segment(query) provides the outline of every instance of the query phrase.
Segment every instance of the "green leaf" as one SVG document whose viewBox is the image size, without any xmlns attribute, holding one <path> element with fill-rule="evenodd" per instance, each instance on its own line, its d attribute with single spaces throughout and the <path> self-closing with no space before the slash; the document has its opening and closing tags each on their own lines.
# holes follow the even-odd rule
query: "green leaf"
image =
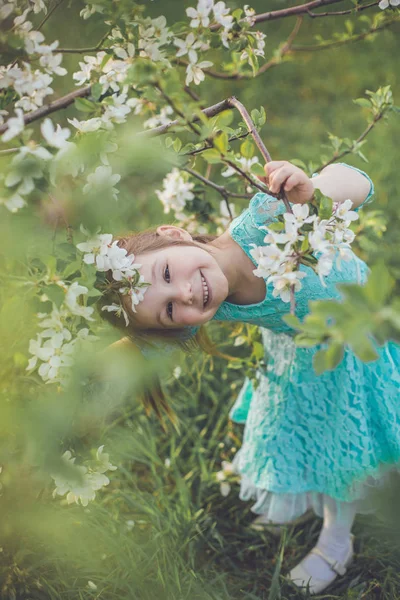
<svg viewBox="0 0 400 600">
<path fill-rule="evenodd" d="M 182 146 L 182 143 L 180 139 L 178 138 L 176 138 L 173 143 L 172 146 L 176 153 L 180 153 L 179 152 Z"/>
<path fill-rule="evenodd" d="M 214 140 L 214 144 L 219 151 L 223 154 L 224 154 L 228 152 L 228 134 L 225 132 L 221 132 L 220 134 L 216 136 Z"/>
<path fill-rule="evenodd" d="M 364 108 L 366 108 L 370 109 L 371 107 L 371 102 L 368 100 L 364 98 L 353 99 L 353 103 Z"/>
<path fill-rule="evenodd" d="M 221 156 L 219 152 L 215 149 L 208 149 L 201 153 L 201 155 L 208 163 L 212 164 L 216 164 L 221 162 Z"/>
<path fill-rule="evenodd" d="M 257 176 L 261 177 L 265 177 L 265 173 L 264 169 L 260 163 L 256 163 L 251 166 L 251 173 Z"/>
<path fill-rule="evenodd" d="M 223 111 L 216 117 L 214 126 L 220 129 L 224 129 L 224 128 L 229 126 L 232 122 L 234 117 L 234 114 L 232 110 L 227 110 Z"/>
<path fill-rule="evenodd" d="M 95 101 L 98 101 L 102 94 L 102 86 L 101 84 L 97 82 L 98 83 L 94 83 L 91 88 L 91 95 Z"/>
<path fill-rule="evenodd" d="M 253 353 L 255 357 L 259 360 L 263 358 L 264 356 L 264 345 L 259 342 L 254 342 L 253 345 Z"/>
<path fill-rule="evenodd" d="M 329 219 L 332 215 L 332 208 L 333 204 L 332 199 L 326 196 L 322 196 L 319 207 L 319 217 L 322 219 Z"/>
<path fill-rule="evenodd" d="M 314 355 L 313 360 L 313 366 L 315 371 L 317 375 L 321 375 L 324 371 L 328 369 L 327 351 L 325 350 L 320 350 Z"/>
<path fill-rule="evenodd" d="M 357 339 L 349 342 L 355 354 L 364 362 L 370 362 L 375 360 L 379 357 L 370 339 L 368 339 L 366 335 L 362 335 Z"/>
<path fill-rule="evenodd" d="M 170 148 L 172 145 L 174 141 L 173 138 L 168 136 L 165 140 L 165 144 L 166 148 Z"/>
<path fill-rule="evenodd" d="M 81 265 L 81 261 L 76 260 L 68 264 L 64 270 L 62 274 L 63 278 L 67 278 L 74 273 L 78 271 L 80 271 Z"/>
<path fill-rule="evenodd" d="M 83 112 L 87 113 L 91 113 L 95 111 L 97 109 L 97 105 L 93 102 L 84 98 L 76 98 L 75 101 L 75 106 L 77 110 Z"/>
<path fill-rule="evenodd" d="M 342 361 L 344 353 L 344 345 L 339 342 L 333 341 L 326 350 L 325 355 L 325 359 L 328 370 L 332 370 Z"/>
<path fill-rule="evenodd" d="M 300 247 L 301 252 L 306 252 L 309 248 L 309 242 L 308 237 L 305 237 L 301 245 L 301 249 Z"/>
<path fill-rule="evenodd" d="M 247 158 L 248 159 L 252 158 L 254 154 L 254 146 L 252 142 L 251 142 L 249 138 L 248 138 L 241 144 L 240 149 L 240 151 L 243 157 Z"/>
<path fill-rule="evenodd" d="M 393 289 L 395 283 L 384 263 L 381 263 L 376 265 L 372 268 L 368 278 L 367 284 L 365 286 L 365 292 L 369 299 L 376 308 L 380 308 L 382 304 L 386 301 Z"/>
<path fill-rule="evenodd" d="M 299 319 L 295 315 L 291 314 L 287 314 L 282 317 L 285 323 L 294 329 L 301 329 L 301 323 Z"/>
<path fill-rule="evenodd" d="M 65 298 L 65 293 L 63 289 L 59 286 L 55 284 L 50 284 L 43 289 L 44 292 L 53 303 L 59 308 L 63 302 Z"/>
<path fill-rule="evenodd" d="M 268 224 L 268 228 L 272 230 L 277 232 L 281 231 L 285 229 L 285 225 L 283 222 L 279 221 L 275 222 L 273 222 Z"/>
</svg>

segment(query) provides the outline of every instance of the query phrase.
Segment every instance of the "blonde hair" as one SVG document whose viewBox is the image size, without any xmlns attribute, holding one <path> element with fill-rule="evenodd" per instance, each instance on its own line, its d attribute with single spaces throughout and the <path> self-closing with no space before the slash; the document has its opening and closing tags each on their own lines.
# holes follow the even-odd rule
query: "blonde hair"
<svg viewBox="0 0 400 600">
<path fill-rule="evenodd" d="M 206 332 L 205 327 L 201 326 L 192 338 L 184 339 L 188 328 L 176 329 L 145 329 L 135 326 L 137 322 L 134 313 L 131 308 L 129 300 L 126 296 L 120 296 L 121 302 L 129 317 L 129 323 L 127 327 L 123 317 L 113 312 L 100 311 L 103 318 L 124 333 L 124 338 L 138 347 L 145 345 L 151 345 L 151 341 L 164 340 L 168 339 L 189 354 L 199 348 L 209 354 L 231 360 L 235 358 L 218 351 Z M 132 232 L 116 238 L 120 247 L 126 249 L 128 254 L 138 255 L 159 250 L 173 246 L 197 246 L 196 242 L 206 244 L 218 237 L 210 234 L 192 236 L 194 241 L 174 240 L 165 236 L 160 236 L 155 228 L 150 228 L 140 232 Z M 171 422 L 177 427 L 177 417 L 169 405 L 162 390 L 160 381 L 157 377 L 151 388 L 144 389 L 142 400 L 148 416 L 153 409 L 165 430 L 163 412 L 167 415 Z M 100 308 L 110 302 L 106 292 L 100 299 Z M 111 283 L 111 271 L 107 276 Z"/>
</svg>

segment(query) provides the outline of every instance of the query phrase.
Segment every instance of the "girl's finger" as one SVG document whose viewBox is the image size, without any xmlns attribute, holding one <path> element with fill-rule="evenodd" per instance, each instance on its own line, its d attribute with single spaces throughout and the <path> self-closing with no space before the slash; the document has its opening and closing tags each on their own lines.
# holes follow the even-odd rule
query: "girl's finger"
<svg viewBox="0 0 400 600">
<path fill-rule="evenodd" d="M 291 166 L 283 166 L 275 171 L 270 175 L 269 182 L 270 190 L 275 193 L 278 193 L 281 187 L 289 176 L 293 173 Z"/>
<path fill-rule="evenodd" d="M 284 189 L 285 191 L 289 191 L 302 182 L 302 177 L 300 173 L 296 172 L 289 176 L 284 185 Z"/>
<path fill-rule="evenodd" d="M 264 169 L 266 173 L 267 177 L 268 176 L 273 173 L 276 169 L 280 168 L 288 164 L 287 161 L 272 161 L 266 164 L 265 163 Z"/>
</svg>

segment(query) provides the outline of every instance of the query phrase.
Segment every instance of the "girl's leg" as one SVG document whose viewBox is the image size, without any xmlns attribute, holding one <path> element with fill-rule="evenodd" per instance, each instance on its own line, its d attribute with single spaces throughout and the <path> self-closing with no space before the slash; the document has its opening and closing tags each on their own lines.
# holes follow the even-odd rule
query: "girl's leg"
<svg viewBox="0 0 400 600">
<path fill-rule="evenodd" d="M 323 524 L 318 541 L 316 545 L 324 554 L 333 559 L 343 562 L 348 554 L 351 542 L 350 535 L 356 513 L 357 503 L 339 502 L 328 496 L 324 495 L 323 502 Z M 311 576 L 324 580 L 330 580 L 336 574 L 324 560 L 316 554 L 309 554 L 303 562 L 303 566 Z"/>
</svg>

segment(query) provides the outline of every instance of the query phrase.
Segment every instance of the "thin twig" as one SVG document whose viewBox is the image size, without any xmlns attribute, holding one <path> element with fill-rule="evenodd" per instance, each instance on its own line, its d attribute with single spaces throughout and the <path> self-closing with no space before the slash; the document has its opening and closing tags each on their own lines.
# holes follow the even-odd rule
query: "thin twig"
<svg viewBox="0 0 400 600">
<path fill-rule="evenodd" d="M 355 146 L 357 146 L 370 132 L 376 124 L 382 117 L 384 113 L 378 113 L 373 120 L 359 137 L 353 144 L 351 148 L 345 150 L 338 154 L 334 154 L 332 158 L 327 162 L 314 170 L 319 171 L 347 155 L 353 152 Z"/>
<path fill-rule="evenodd" d="M 380 0 L 371 3 L 367 5 L 361 6 L 359 5 L 351 9 L 340 11 L 335 11 L 320 13 L 314 13 L 311 11 L 307 11 L 308 16 L 313 18 L 331 16 L 341 16 L 349 14 L 355 14 L 362 11 L 367 9 L 378 5 Z"/>
<path fill-rule="evenodd" d="M 221 186 L 208 179 L 195 171 L 189 168 L 185 167 L 178 167 L 182 170 L 187 172 L 201 181 L 206 185 L 211 187 L 220 193 L 223 197 L 228 196 L 235 198 L 251 198 L 253 194 L 242 194 L 234 193 L 228 190 L 223 186 Z"/>
<path fill-rule="evenodd" d="M 208 149 L 209 149 L 209 145 L 206 144 L 200 148 L 186 152 L 182 155 L 187 156 L 193 156 L 203 152 Z M 229 138 L 228 139 L 229 144 L 230 143 L 237 140 L 246 138 L 251 134 L 248 131 L 238 136 L 233 136 Z"/>
<path fill-rule="evenodd" d="M 39 31 L 47 21 L 56 9 L 61 5 L 64 0 L 58 0 L 43 19 L 36 29 L 36 31 Z"/>
<path fill-rule="evenodd" d="M 400 21 L 400 18 L 395 18 L 376 27 L 374 27 L 367 31 L 354 36 L 344 40 L 339 40 L 311 46 L 291 46 L 291 53 L 302 52 L 307 52 L 318 51 L 328 49 L 334 47 L 338 47 L 350 43 L 359 41 L 364 39 L 370 35 L 372 35 L 377 32 L 383 30 Z"/>
<path fill-rule="evenodd" d="M 192 122 L 188 120 L 184 113 L 177 107 L 175 103 L 172 99 L 162 88 L 160 83 L 156 83 L 155 86 L 160 92 L 164 98 L 174 111 L 178 115 L 184 120 L 186 125 L 198 136 L 200 132 L 196 126 Z"/>
</svg>

